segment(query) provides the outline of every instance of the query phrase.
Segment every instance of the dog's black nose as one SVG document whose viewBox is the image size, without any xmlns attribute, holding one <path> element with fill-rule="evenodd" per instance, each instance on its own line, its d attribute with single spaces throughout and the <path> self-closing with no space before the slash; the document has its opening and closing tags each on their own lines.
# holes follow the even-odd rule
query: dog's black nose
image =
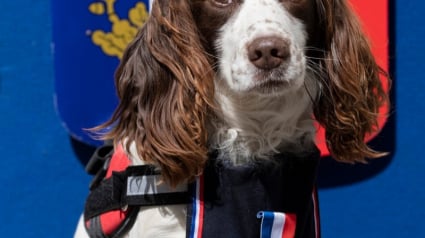
<svg viewBox="0 0 425 238">
<path fill-rule="evenodd" d="M 287 40 L 277 37 L 271 36 L 273 37 L 264 37 L 258 38 L 251 42 L 247 47 L 249 60 L 258 68 L 268 70 L 275 68 L 279 66 L 289 58 L 290 54 L 289 48 L 289 44 Z"/>
</svg>

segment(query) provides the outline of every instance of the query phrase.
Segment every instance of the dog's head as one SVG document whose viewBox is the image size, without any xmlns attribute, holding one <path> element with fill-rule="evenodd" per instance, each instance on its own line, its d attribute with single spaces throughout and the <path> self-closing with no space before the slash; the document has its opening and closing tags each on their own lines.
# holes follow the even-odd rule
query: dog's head
<svg viewBox="0 0 425 238">
<path fill-rule="evenodd" d="M 214 101 L 215 90 L 226 90 L 230 93 L 251 95 L 261 97 L 277 97 L 306 86 L 306 77 L 315 85 L 310 92 L 315 118 L 326 130 L 327 145 L 335 159 L 348 162 L 360 161 L 367 157 L 376 157 L 381 155 L 368 147 L 364 142 L 365 135 L 377 129 L 377 120 L 379 108 L 387 99 L 379 78 L 382 72 L 371 53 L 369 45 L 356 18 L 345 0 L 157 0 L 153 3 L 150 17 L 126 51 L 116 74 L 116 84 L 120 102 L 112 118 L 104 127 L 113 125 L 113 129 L 105 136 L 116 141 L 134 141 L 140 156 L 145 160 L 160 166 L 165 180 L 172 184 L 193 178 L 203 171 L 208 152 L 206 122 L 218 110 Z"/>
</svg>

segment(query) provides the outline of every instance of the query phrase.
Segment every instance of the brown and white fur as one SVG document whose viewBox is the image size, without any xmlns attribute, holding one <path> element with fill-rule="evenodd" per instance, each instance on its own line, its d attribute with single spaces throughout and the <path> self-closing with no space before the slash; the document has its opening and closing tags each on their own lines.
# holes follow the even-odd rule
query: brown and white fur
<svg viewBox="0 0 425 238">
<path fill-rule="evenodd" d="M 235 164 L 243 164 L 255 160 L 266 159 L 276 153 L 286 151 L 301 154 L 314 147 L 315 121 L 325 128 L 327 146 L 335 159 L 345 162 L 364 161 L 365 157 L 374 158 L 383 155 L 369 148 L 364 141 L 365 135 L 377 130 L 378 109 L 388 100 L 379 79 L 382 72 L 371 53 L 369 45 L 356 18 L 346 0 L 155 0 L 152 6 L 151 16 L 128 47 L 116 74 L 116 83 L 120 104 L 110 121 L 98 129 L 114 126 L 112 130 L 104 136 L 124 145 L 134 165 L 141 164 L 154 164 L 161 168 L 164 181 L 173 186 L 192 180 L 201 173 L 207 160 L 207 152 L 216 149 Z M 135 225 L 126 237 L 185 237 L 186 216 L 185 205 L 142 208 Z M 74 237 L 87 237 L 81 222 Z"/>
</svg>

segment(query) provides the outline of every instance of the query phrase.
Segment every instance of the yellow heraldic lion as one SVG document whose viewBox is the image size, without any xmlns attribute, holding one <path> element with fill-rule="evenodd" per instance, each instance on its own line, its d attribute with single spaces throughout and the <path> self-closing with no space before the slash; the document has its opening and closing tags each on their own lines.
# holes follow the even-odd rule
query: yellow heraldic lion
<svg viewBox="0 0 425 238">
<path fill-rule="evenodd" d="M 106 55 L 115 56 L 121 59 L 124 51 L 129 42 L 134 38 L 140 26 L 146 21 L 148 14 L 146 6 L 143 2 L 139 2 L 132 8 L 128 11 L 128 19 L 120 19 L 115 10 L 114 3 L 115 5 L 116 0 L 103 0 L 103 1 L 91 3 L 88 10 L 95 15 L 107 15 L 110 23 L 111 21 L 111 32 L 105 32 L 102 30 L 96 30 L 92 32 L 91 37 L 93 43 L 101 48 Z"/>
</svg>

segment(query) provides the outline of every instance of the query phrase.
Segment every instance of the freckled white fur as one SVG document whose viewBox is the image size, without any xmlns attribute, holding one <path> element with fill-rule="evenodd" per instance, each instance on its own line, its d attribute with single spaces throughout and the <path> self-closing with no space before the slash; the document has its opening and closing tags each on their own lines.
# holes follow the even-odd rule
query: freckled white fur
<svg viewBox="0 0 425 238">
<path fill-rule="evenodd" d="M 309 95 L 303 87 L 293 92 L 288 92 L 284 95 L 266 97 L 262 96 L 233 94 L 225 94 L 218 90 L 216 92 L 216 99 L 219 103 L 221 110 L 217 121 L 212 122 L 211 136 L 210 141 L 213 145 L 213 147 L 237 164 L 244 163 L 252 159 L 265 158 L 269 157 L 273 153 L 283 152 L 282 150 L 298 153 L 306 149 L 301 146 L 312 142 L 315 130 L 312 117 L 312 103 Z M 314 90 L 313 85 L 309 90 Z"/>
<path fill-rule="evenodd" d="M 306 73 L 306 60 L 304 54 L 306 36 L 304 25 L 284 8 L 282 4 L 275 0 L 245 0 L 240 9 L 222 28 L 216 43 L 219 54 L 219 72 L 215 84 L 216 93 L 215 98 L 221 109 L 217 120 L 212 123 L 210 131 L 211 137 L 210 143 L 220 152 L 226 155 L 236 163 L 243 163 L 253 158 L 267 158 L 270 154 L 285 150 L 301 152 L 303 143 L 313 142 L 314 129 L 312 117 L 312 99 L 316 96 L 318 88 L 312 74 Z M 250 62 L 247 56 L 247 45 L 258 37 L 273 36 L 288 40 L 291 54 L 284 76 L 270 77 L 270 79 L 287 82 L 289 86 L 269 93 L 263 93 L 256 89 L 257 83 L 255 77 L 259 70 Z"/>
<path fill-rule="evenodd" d="M 216 119 L 209 124 L 209 130 L 211 149 L 218 149 L 221 153 L 225 154 L 236 164 L 244 163 L 255 158 L 265 158 L 274 153 L 289 150 L 295 152 L 301 152 L 303 145 L 313 141 L 314 129 L 312 116 L 312 98 L 316 97 L 318 88 L 314 78 L 306 69 L 306 60 L 303 52 L 306 42 L 306 36 L 304 25 L 290 14 L 277 0 L 245 0 L 238 10 L 222 28 L 216 43 L 220 53 L 218 74 L 215 83 L 216 94 L 215 99 L 220 108 Z M 258 70 L 247 60 L 247 51 L 246 46 L 256 38 L 267 36 L 277 36 L 286 39 L 290 44 L 291 56 L 287 70 L 282 77 L 273 79 L 287 82 L 289 86 L 267 94 L 256 89 L 256 83 L 254 77 Z M 125 238 L 186 238 L 186 205 L 174 205 L 172 206 L 154 206 L 141 208 L 136 222 Z M 128 153 L 133 165 L 143 163 L 137 154 L 133 144 Z M 88 238 L 81 218 L 74 238 Z"/>
<path fill-rule="evenodd" d="M 228 87 L 234 91 L 241 92 L 248 90 L 254 85 L 253 76 L 257 70 L 252 64 L 247 57 L 247 45 L 255 39 L 259 37 L 276 36 L 286 39 L 290 42 L 290 50 L 291 54 L 290 63 L 286 73 L 287 77 L 280 79 L 290 81 L 298 87 L 302 85 L 305 68 L 305 61 L 297 62 L 296 60 L 297 56 L 301 56 L 306 43 L 306 35 L 303 24 L 299 20 L 295 18 L 276 0 L 246 0 L 242 5 L 238 13 L 233 16 L 221 29 L 221 34 L 216 43 L 220 53 L 219 59 L 221 78 L 226 81 Z"/>
</svg>

